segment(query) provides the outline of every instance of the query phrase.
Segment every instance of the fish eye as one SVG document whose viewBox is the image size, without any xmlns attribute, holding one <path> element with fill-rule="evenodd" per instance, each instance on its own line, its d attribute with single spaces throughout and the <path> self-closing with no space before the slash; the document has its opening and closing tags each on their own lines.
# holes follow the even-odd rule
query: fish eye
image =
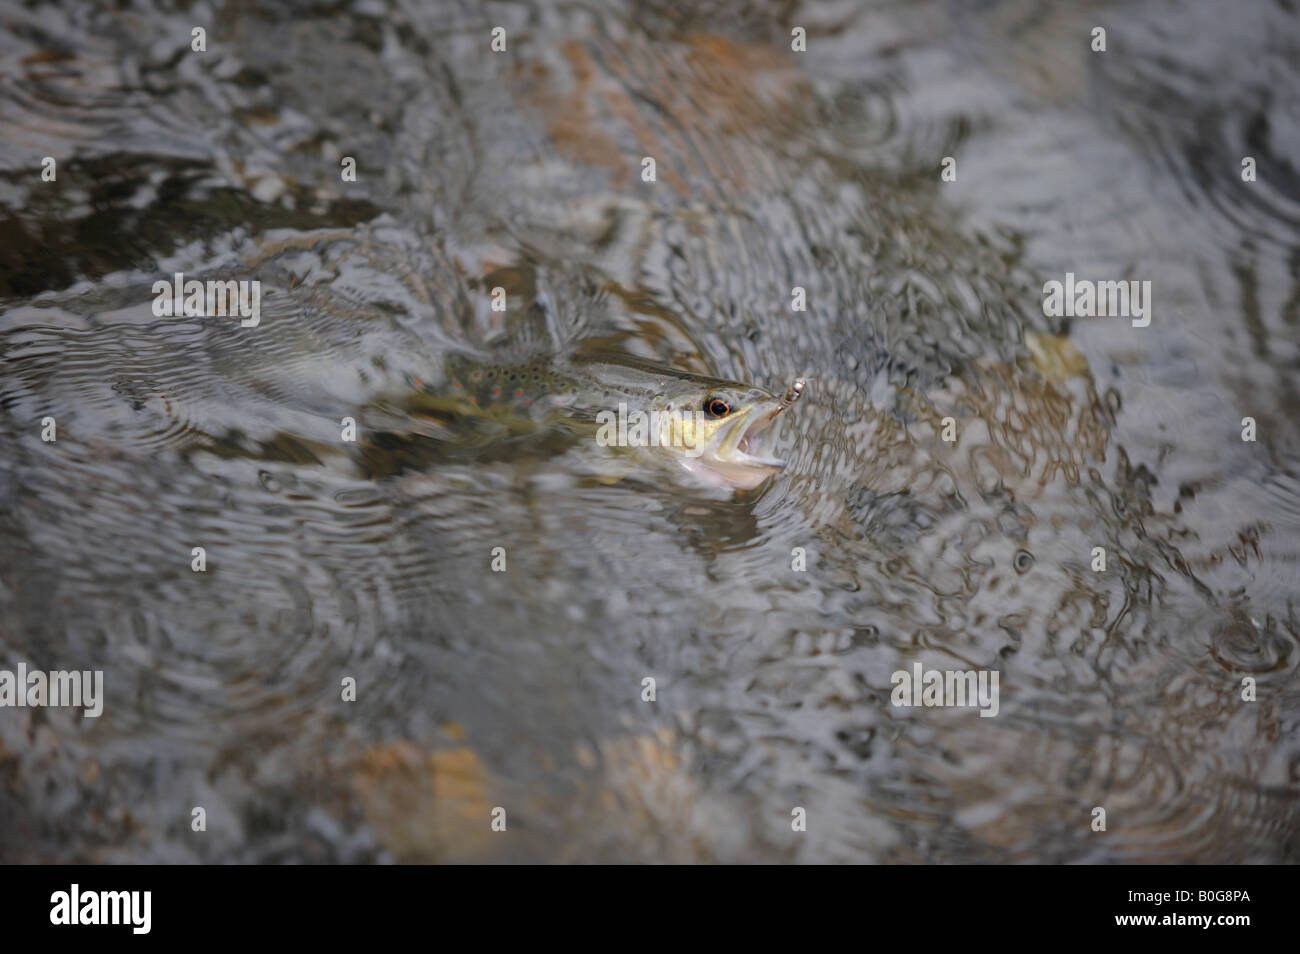
<svg viewBox="0 0 1300 954">
<path fill-rule="evenodd" d="M 722 418 L 728 415 L 731 411 L 731 407 L 729 403 L 721 397 L 713 396 L 706 398 L 704 402 L 704 410 L 711 418 Z"/>
</svg>

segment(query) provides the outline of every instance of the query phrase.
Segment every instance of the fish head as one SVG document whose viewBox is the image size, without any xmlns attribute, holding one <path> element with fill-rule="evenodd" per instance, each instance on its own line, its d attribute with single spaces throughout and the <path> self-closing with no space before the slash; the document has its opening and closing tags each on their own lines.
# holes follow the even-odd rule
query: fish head
<svg viewBox="0 0 1300 954">
<path fill-rule="evenodd" d="M 742 490 L 752 489 L 785 468 L 785 461 L 774 456 L 771 445 L 771 426 L 777 417 L 800 397 L 805 388 L 805 382 L 799 378 L 781 396 L 762 388 L 739 384 L 686 382 L 661 394 L 656 400 L 660 446 L 677 455 L 680 463 L 707 483 Z"/>
</svg>

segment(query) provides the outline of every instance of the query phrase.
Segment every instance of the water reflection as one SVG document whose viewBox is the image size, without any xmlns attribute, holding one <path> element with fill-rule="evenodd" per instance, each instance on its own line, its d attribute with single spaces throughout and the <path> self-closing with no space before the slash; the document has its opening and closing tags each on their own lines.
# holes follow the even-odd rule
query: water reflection
<svg viewBox="0 0 1300 954">
<path fill-rule="evenodd" d="M 1183 3 L 1171 14 L 1109 8 L 1111 51 L 1090 53 L 1087 16 L 1004 1 L 975 18 L 959 4 L 683 9 L 663 4 L 502 8 L 509 55 L 488 53 L 489 26 L 476 9 L 398 2 L 217 16 L 204 57 L 189 53 L 193 13 L 68 2 L 11 13 L 0 32 L 16 80 L 0 95 L 7 135 L 0 138 L 0 430 L 0 664 L 105 669 L 106 714 L 92 723 L 61 709 L 0 713 L 0 806 L 11 822 L 5 860 L 1279 861 L 1297 858 L 1297 620 L 1296 177 L 1289 100 L 1297 85 L 1294 13 L 1262 5 L 1224 25 L 1214 4 Z M 810 390 L 776 432 L 787 470 L 755 493 L 725 499 L 635 472 L 607 481 L 585 446 L 552 439 L 442 454 L 399 398 L 438 376 L 449 351 L 516 348 L 523 315 L 545 297 L 562 340 L 771 387 L 805 376 Z M 1091 267 L 1154 283 L 1153 323 L 1043 317 L 1042 282 Z M 262 281 L 262 324 L 153 316 L 151 285 L 178 272 Z M 891 674 L 914 666 L 1000 672 L 1000 714 L 891 704 Z M 208 808 L 208 838 L 187 838 L 190 804 Z M 808 29 L 809 54 L 788 51 L 793 21 Z M 1256 188 L 1240 179 L 1241 153 L 1258 161 Z M 495 806 L 508 810 L 508 837 L 488 829 Z M 42 156 L 58 156 L 58 180 L 40 181 Z M 345 417 L 362 425 L 356 446 L 339 439 Z M 808 832 L 791 832 L 792 807 L 808 810 Z M 955 183 L 937 175 L 946 155 L 958 159 Z M 1240 439 L 1244 416 L 1258 421 L 1258 442 Z M 508 290 L 508 312 L 490 309 L 494 287 Z M 40 440 L 45 416 L 57 419 L 58 442 Z"/>
</svg>

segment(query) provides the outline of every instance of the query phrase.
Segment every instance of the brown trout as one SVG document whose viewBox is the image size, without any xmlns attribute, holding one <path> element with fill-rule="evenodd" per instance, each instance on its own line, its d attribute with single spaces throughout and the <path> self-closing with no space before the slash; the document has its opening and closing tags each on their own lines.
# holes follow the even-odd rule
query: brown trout
<svg viewBox="0 0 1300 954">
<path fill-rule="evenodd" d="M 656 459 L 668 462 L 707 485 L 752 490 L 785 467 L 785 462 L 773 454 L 771 424 L 805 391 L 805 380 L 796 380 L 780 395 L 750 384 L 679 371 L 628 356 L 609 354 L 534 357 L 510 362 L 454 353 L 445 360 L 437 381 L 414 380 L 415 390 L 400 403 L 406 413 L 439 423 L 435 439 L 481 445 L 497 437 L 518 436 L 550 427 L 561 428 L 603 447 L 636 448 Z"/>
</svg>

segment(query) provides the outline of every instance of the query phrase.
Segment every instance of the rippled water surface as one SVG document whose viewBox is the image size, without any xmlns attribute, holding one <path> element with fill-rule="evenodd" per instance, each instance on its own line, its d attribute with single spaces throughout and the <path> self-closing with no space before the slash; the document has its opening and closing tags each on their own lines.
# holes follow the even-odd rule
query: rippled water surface
<svg viewBox="0 0 1300 954">
<path fill-rule="evenodd" d="M 0 708 L 0 858 L 9 861 L 1294 861 L 1300 858 L 1300 163 L 1300 16 L 1291 3 L 932 3 L 443 3 L 124 4 L 4 1 L 0 34 L 0 668 L 103 669 L 105 710 Z M 638 467 L 610 478 L 595 447 L 542 433 L 458 444 L 400 409 L 400 396 L 442 378 L 448 353 L 521 354 L 540 304 L 558 340 L 778 389 L 804 375 L 809 392 L 779 423 L 777 446 L 789 467 L 755 493 L 724 495 Z M 1152 282 L 1152 320 L 1044 317 L 1042 285 L 1065 274 Z M 261 281 L 261 321 L 155 316 L 153 284 L 174 275 Z M 999 672 L 999 711 L 893 706 L 891 674 L 914 666 Z M 808 53 L 791 51 L 791 27 L 807 29 Z M 1108 29 L 1107 51 L 1089 49 L 1095 25 Z"/>
</svg>

